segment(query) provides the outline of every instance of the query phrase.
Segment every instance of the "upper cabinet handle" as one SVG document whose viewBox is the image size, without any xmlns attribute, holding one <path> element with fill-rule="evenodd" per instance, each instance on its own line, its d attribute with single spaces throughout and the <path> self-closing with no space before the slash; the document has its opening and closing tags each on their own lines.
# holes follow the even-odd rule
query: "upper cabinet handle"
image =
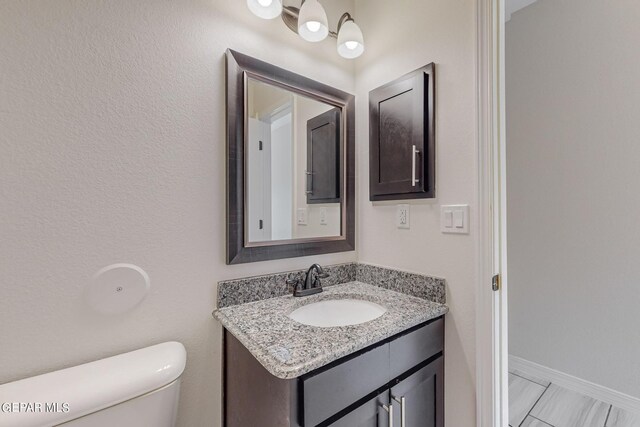
<svg viewBox="0 0 640 427">
<path fill-rule="evenodd" d="M 412 170 L 411 181 L 412 187 L 415 187 L 419 180 L 416 176 L 416 156 L 419 155 L 420 151 L 416 147 L 416 145 L 412 145 Z"/>
<path fill-rule="evenodd" d="M 393 405 L 391 404 L 387 405 L 381 405 L 384 410 L 388 413 L 388 427 L 393 427 Z"/>
<path fill-rule="evenodd" d="M 312 180 L 313 176 L 313 172 L 311 171 L 305 171 L 306 185 L 305 194 L 313 194 L 313 182 Z"/>
<path fill-rule="evenodd" d="M 392 399 L 399 403 L 400 403 L 400 409 L 401 427 L 406 427 L 405 416 L 406 410 L 405 412 L 405 407 L 406 401 L 404 396 L 398 398 L 398 397 L 392 395 Z"/>
</svg>

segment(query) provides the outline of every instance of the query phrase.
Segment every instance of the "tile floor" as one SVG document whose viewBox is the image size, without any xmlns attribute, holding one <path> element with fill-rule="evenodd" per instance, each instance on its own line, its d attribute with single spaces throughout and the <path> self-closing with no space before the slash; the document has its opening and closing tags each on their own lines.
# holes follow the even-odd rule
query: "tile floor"
<svg viewBox="0 0 640 427">
<path fill-rule="evenodd" d="M 515 427 L 640 427 L 640 414 L 629 412 L 573 391 L 568 390 L 551 383 L 530 376 L 516 370 L 509 372 L 509 426 Z"/>
</svg>

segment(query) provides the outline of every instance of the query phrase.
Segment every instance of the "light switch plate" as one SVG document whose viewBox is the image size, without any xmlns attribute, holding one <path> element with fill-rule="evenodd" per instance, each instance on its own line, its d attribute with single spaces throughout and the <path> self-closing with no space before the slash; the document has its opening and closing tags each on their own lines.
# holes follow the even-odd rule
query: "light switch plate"
<svg viewBox="0 0 640 427">
<path fill-rule="evenodd" d="M 327 208 L 323 207 L 321 208 L 320 209 L 320 224 L 323 225 L 327 225 Z"/>
<path fill-rule="evenodd" d="M 444 210 L 443 223 L 444 228 L 452 228 L 453 226 L 453 211 L 449 209 L 445 209 L 447 210 Z"/>
<path fill-rule="evenodd" d="M 461 210 L 455 210 L 453 213 L 453 224 L 456 229 L 464 228 L 465 220 L 465 216 L 463 211 Z"/>
<path fill-rule="evenodd" d="M 297 211 L 297 224 L 300 225 L 307 225 L 307 209 L 305 208 L 298 208 Z"/>
<path fill-rule="evenodd" d="M 441 232 L 444 233 L 465 234 L 469 234 L 469 224 L 470 220 L 469 213 L 469 205 L 441 205 Z"/>
<path fill-rule="evenodd" d="M 404 229 L 410 229 L 410 204 L 397 204 L 396 219 L 396 224 L 397 228 Z"/>
</svg>

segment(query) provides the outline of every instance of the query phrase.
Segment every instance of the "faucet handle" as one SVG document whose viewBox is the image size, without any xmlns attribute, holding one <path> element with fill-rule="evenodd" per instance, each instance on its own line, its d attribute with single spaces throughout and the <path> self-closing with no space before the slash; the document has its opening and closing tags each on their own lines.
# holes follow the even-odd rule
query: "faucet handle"
<svg viewBox="0 0 640 427">
<path fill-rule="evenodd" d="M 322 279 L 326 278 L 330 276 L 331 275 L 323 271 L 322 272 L 318 272 L 313 279 L 313 283 L 312 286 L 315 287 L 320 287 L 320 289 L 322 285 L 320 279 Z"/>
<path fill-rule="evenodd" d="M 302 283 L 301 279 L 298 277 L 293 277 L 295 278 L 290 278 L 286 279 L 285 283 L 290 286 L 292 286 L 294 291 L 300 287 Z"/>
<path fill-rule="evenodd" d="M 316 263 L 311 266 L 307 272 L 307 276 L 309 276 L 315 269 L 315 278 L 325 278 L 329 277 L 329 274 L 325 272 L 325 270 L 318 264 Z"/>
</svg>

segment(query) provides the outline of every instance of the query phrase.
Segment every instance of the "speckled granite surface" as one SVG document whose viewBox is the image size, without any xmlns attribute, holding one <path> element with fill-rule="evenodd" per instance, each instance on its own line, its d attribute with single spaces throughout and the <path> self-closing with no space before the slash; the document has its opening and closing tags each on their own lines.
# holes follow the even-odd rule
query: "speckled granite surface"
<svg viewBox="0 0 640 427">
<path fill-rule="evenodd" d="M 293 292 L 290 286 L 286 284 L 286 279 L 303 278 L 307 270 L 298 270 L 294 271 L 258 276 L 244 278 L 219 282 L 218 287 L 217 307 L 220 308 L 287 295 Z M 356 263 L 348 263 L 323 267 L 329 276 L 321 281 L 323 287 L 344 283 L 356 280 Z"/>
<path fill-rule="evenodd" d="M 409 273 L 393 269 L 358 263 L 349 263 L 324 267 L 325 271 L 331 275 L 327 278 L 322 280 L 323 287 L 354 281 L 363 282 L 445 304 L 445 280 L 431 276 Z M 296 271 L 244 278 L 219 282 L 217 303 L 220 308 L 291 294 L 292 290 L 286 283 L 287 278 L 304 277 L 306 270 L 298 270 Z"/>
<path fill-rule="evenodd" d="M 381 287 L 355 281 L 325 288 L 322 293 L 307 297 L 297 298 L 290 295 L 222 308 L 215 311 L 214 315 L 255 357 L 274 376 L 285 379 L 295 378 L 345 356 L 419 324 L 444 314 L 449 310 L 445 305 L 409 295 L 385 289 Z M 387 312 L 377 319 L 359 325 L 325 328 L 309 326 L 298 323 L 289 318 L 288 314 L 300 306 L 327 299 L 348 299 L 362 299 L 375 302 L 387 308 Z"/>
<path fill-rule="evenodd" d="M 444 304 L 446 301 L 445 279 L 424 275 L 404 272 L 404 271 L 371 265 L 358 263 L 356 266 L 356 280 L 362 282 L 382 287 L 432 301 Z"/>
</svg>

